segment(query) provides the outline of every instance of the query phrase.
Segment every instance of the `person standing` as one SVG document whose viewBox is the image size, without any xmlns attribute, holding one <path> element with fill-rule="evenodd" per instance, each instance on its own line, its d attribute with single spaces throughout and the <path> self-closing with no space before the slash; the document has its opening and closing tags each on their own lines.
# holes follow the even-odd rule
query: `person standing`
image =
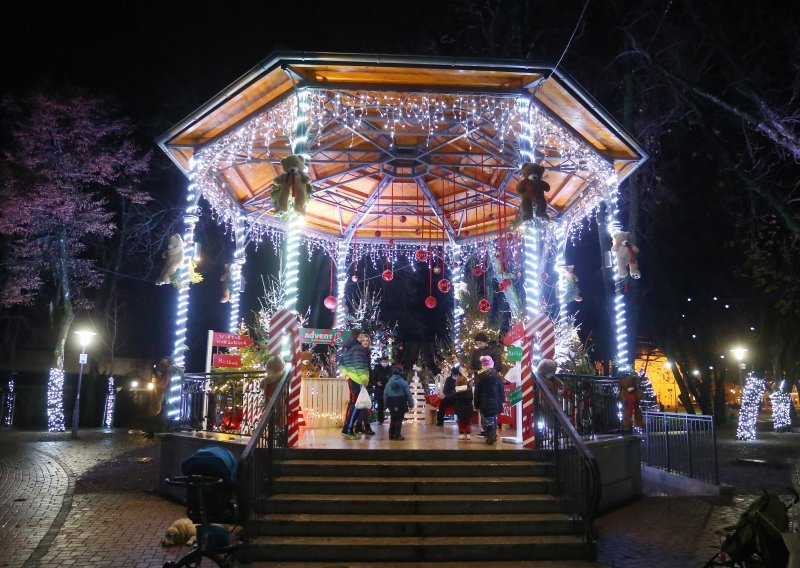
<svg viewBox="0 0 800 568">
<path fill-rule="evenodd" d="M 405 414 L 414 404 L 414 400 L 408 382 L 402 377 L 400 368 L 394 368 L 393 373 L 386 386 L 384 392 L 385 405 L 389 412 L 390 416 L 389 439 L 398 441 L 406 439 L 401 434 L 401 429 Z"/>
<path fill-rule="evenodd" d="M 481 357 L 486 356 L 492 357 L 494 364 L 494 368 L 498 373 L 502 370 L 501 353 L 501 349 L 496 342 L 491 342 L 495 345 L 490 345 L 488 337 L 485 333 L 480 332 L 475 335 L 474 339 L 475 347 L 472 354 L 471 361 L 471 366 L 473 371 L 480 372 L 482 368 L 480 363 Z"/>
<path fill-rule="evenodd" d="M 371 385 L 373 389 L 377 408 L 377 420 L 379 424 L 383 424 L 385 420 L 385 414 L 384 391 L 389 379 L 392 375 L 392 369 L 389 364 L 388 357 L 382 356 L 378 365 L 374 367 L 372 372 Z"/>
<path fill-rule="evenodd" d="M 442 390 L 442 397 L 439 402 L 436 426 L 443 426 L 446 410 L 453 406 L 453 396 L 455 393 L 456 380 L 460 375 L 460 368 L 456 366 L 451 368 L 451 373 L 445 380 Z"/>
<path fill-rule="evenodd" d="M 473 413 L 473 390 L 469 385 L 466 377 L 460 374 L 455 382 L 454 391 L 452 398 L 454 411 L 456 415 L 457 419 L 459 433 L 458 440 L 469 440 L 471 433 L 471 424 Z"/>
<path fill-rule="evenodd" d="M 338 367 L 342 377 L 348 379 L 349 393 L 349 398 L 344 419 L 344 424 L 341 435 L 350 440 L 360 439 L 354 431 L 357 425 L 366 426 L 364 430 L 367 435 L 375 435 L 365 418 L 368 414 L 368 409 L 356 409 L 355 404 L 362 387 L 366 388 L 369 384 L 371 368 L 370 338 L 365 332 L 357 331 L 343 344 L 342 349 L 337 358 Z"/>
<path fill-rule="evenodd" d="M 477 376 L 475 383 L 474 405 L 476 409 L 480 410 L 487 444 L 494 444 L 497 439 L 497 415 L 502 412 L 505 394 L 502 380 L 495 368 L 495 364 L 491 356 L 482 356 L 480 360 L 481 370 Z"/>
</svg>

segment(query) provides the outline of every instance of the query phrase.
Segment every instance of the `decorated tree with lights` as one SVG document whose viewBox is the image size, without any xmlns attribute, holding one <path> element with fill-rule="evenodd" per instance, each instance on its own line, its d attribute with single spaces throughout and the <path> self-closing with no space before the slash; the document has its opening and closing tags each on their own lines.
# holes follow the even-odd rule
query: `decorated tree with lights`
<svg viewBox="0 0 800 568">
<path fill-rule="evenodd" d="M 756 439 L 756 423 L 761 400 L 766 390 L 766 382 L 762 379 L 750 374 L 747 379 L 742 395 L 742 399 L 736 435 L 737 440 L 747 441 Z"/>
<path fill-rule="evenodd" d="M 499 332 L 499 325 L 490 321 L 487 312 L 481 310 L 481 302 L 488 299 L 483 297 L 480 292 L 480 288 L 477 277 L 470 275 L 465 280 L 465 284 L 458 294 L 459 304 L 464 311 L 463 320 L 456 341 L 458 345 L 459 359 L 462 364 L 469 367 L 470 363 L 470 355 L 474 349 L 474 338 L 477 333 L 482 332 L 490 336 L 495 335 Z"/>
<path fill-rule="evenodd" d="M 594 375 L 594 368 L 589 357 L 591 349 L 586 342 L 582 342 L 579 335 L 580 324 L 577 323 L 576 314 L 573 314 L 560 318 L 555 322 L 556 344 L 556 351 L 555 360 L 561 372 L 582 375 Z"/>
<path fill-rule="evenodd" d="M 79 93 L 67 96 L 40 93 L 23 101 L 5 100 L 4 108 L 14 120 L 9 134 L 12 140 L 4 156 L 3 199 L 0 205 L 0 233 L 7 237 L 8 246 L 5 261 L 7 275 L 1 301 L 5 307 L 26 306 L 39 302 L 48 305 L 54 333 L 54 352 L 47 393 L 48 429 L 62 432 L 65 427 L 63 410 L 64 348 L 76 311 L 92 307 L 92 291 L 102 286 L 103 277 L 98 268 L 98 244 L 112 237 L 118 229 L 110 202 L 119 199 L 140 205 L 150 198 L 136 187 L 149 168 L 149 156 L 143 154 L 132 141 L 133 127 L 129 121 L 118 116 L 109 100 Z"/>
</svg>

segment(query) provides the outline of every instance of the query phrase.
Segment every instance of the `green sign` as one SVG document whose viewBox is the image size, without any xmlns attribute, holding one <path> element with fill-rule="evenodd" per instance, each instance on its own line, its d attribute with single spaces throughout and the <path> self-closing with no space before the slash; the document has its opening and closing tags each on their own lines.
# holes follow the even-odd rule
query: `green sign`
<svg viewBox="0 0 800 568">
<path fill-rule="evenodd" d="M 349 330 L 321 329 L 311 328 L 301 328 L 300 333 L 300 343 L 306 343 L 317 344 L 340 345 L 348 339 L 353 332 Z"/>
<path fill-rule="evenodd" d="M 508 393 L 508 398 L 509 406 L 513 406 L 518 403 L 522 400 L 522 390 L 521 386 L 516 388 Z"/>
<path fill-rule="evenodd" d="M 506 347 L 506 354 L 508 362 L 522 362 L 522 351 L 523 353 L 522 347 L 512 346 Z"/>
</svg>

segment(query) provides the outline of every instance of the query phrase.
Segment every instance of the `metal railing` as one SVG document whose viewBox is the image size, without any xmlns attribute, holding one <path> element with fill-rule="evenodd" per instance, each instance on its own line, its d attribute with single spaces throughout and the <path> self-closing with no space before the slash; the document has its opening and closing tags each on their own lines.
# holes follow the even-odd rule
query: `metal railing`
<svg viewBox="0 0 800 568">
<path fill-rule="evenodd" d="M 245 448 L 239 461 L 237 477 L 237 498 L 245 531 L 244 542 L 245 546 L 244 553 L 245 558 L 249 555 L 248 546 L 256 534 L 258 516 L 264 512 L 265 498 L 273 494 L 273 483 L 279 471 L 288 443 L 289 410 L 288 412 L 290 376 L 290 366 L 276 385 L 272 395 Z"/>
<path fill-rule="evenodd" d="M 562 408 L 578 432 L 587 439 L 599 434 L 611 434 L 619 432 L 621 428 L 619 405 L 619 379 L 610 377 L 561 374 L 556 376 L 564 382 L 565 388 L 562 399 Z"/>
<path fill-rule="evenodd" d="M 599 466 L 590 449 L 562 409 L 560 404 L 542 381 L 534 375 L 535 431 L 535 447 L 541 460 L 551 467 L 554 479 L 552 494 L 564 500 L 569 504 L 576 535 L 582 538 L 590 547 L 590 556 L 594 557 L 596 536 L 593 524 L 600 501 L 602 487 Z"/>
<path fill-rule="evenodd" d="M 648 466 L 664 470 L 671 473 L 714 484 L 719 484 L 716 439 L 712 415 L 694 415 L 656 412 L 642 412 L 645 424 L 644 433 L 644 449 L 642 462 Z"/>
</svg>

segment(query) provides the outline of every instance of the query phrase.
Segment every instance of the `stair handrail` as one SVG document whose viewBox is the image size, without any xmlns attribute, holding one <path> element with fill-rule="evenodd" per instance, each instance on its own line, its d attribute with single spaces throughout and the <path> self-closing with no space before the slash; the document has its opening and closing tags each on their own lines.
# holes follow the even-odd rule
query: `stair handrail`
<svg viewBox="0 0 800 568">
<path fill-rule="evenodd" d="M 573 520 L 576 524 L 576 533 L 593 547 L 596 537 L 594 523 L 601 497 L 602 485 L 599 465 L 591 450 L 563 411 L 555 396 L 541 379 L 534 373 L 534 397 L 537 403 L 534 427 L 537 427 L 535 447 L 545 455 L 552 451 L 555 480 L 554 492 L 563 497 L 571 498 L 573 505 Z M 574 447 L 580 458 L 580 468 L 572 468 L 566 461 L 569 456 L 565 454 L 569 447 Z M 577 479 L 557 479 L 561 475 L 567 478 L 571 475 Z M 546 416 L 544 422 L 540 424 L 542 410 Z M 565 434 L 566 439 L 562 445 L 561 433 Z M 581 489 L 585 497 L 581 499 Z M 548 427 L 550 431 L 548 444 Z"/>
<path fill-rule="evenodd" d="M 262 497 L 271 495 L 273 483 L 283 457 L 284 451 L 288 445 L 288 393 L 292 368 L 288 366 L 283 375 L 277 383 L 262 415 L 256 425 L 238 463 L 237 482 L 237 499 L 240 511 L 241 522 L 244 528 L 244 557 L 248 556 L 250 543 L 257 525 L 256 521 L 259 513 L 259 506 Z"/>
</svg>

